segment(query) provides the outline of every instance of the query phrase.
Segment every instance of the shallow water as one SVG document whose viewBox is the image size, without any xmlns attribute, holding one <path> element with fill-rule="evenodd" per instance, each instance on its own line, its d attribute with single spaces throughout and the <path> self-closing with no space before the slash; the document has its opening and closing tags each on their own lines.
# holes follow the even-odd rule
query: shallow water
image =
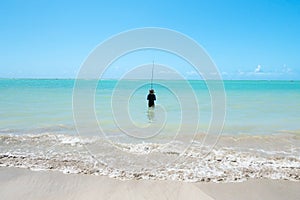
<svg viewBox="0 0 300 200">
<path fill-rule="evenodd" d="M 299 180 L 300 168 L 300 111 L 300 81 L 225 81 L 226 105 L 226 115 L 222 135 L 216 134 L 207 134 L 212 113 L 211 96 L 204 81 L 175 81 L 157 80 L 154 85 L 157 97 L 156 108 L 152 111 L 148 111 L 146 97 L 149 86 L 148 81 L 140 80 L 125 80 L 121 81 L 107 80 L 99 82 L 95 94 L 94 114 L 98 121 L 101 132 L 90 126 L 89 121 L 84 122 L 85 127 L 84 132 L 77 132 L 73 118 L 72 96 L 74 80 L 50 80 L 0 79 L 0 86 L 0 166 L 13 166 L 44 170 L 58 170 L 68 173 L 81 173 L 105 175 L 122 179 L 165 179 L 189 181 L 213 181 L 218 182 L 239 181 L 257 177 L 278 179 Z M 81 90 L 85 93 L 92 81 L 82 81 Z"/>
<path fill-rule="evenodd" d="M 226 105 L 226 117 L 223 132 L 223 134 L 270 134 L 287 131 L 299 132 L 300 128 L 299 119 L 300 121 L 300 81 L 225 81 Z M 0 79 L 0 96 L 1 100 L 0 109 L 0 131 L 18 130 L 18 133 L 34 131 L 38 129 L 58 129 L 61 127 L 69 127 L 74 128 L 72 105 L 72 96 L 74 80 L 55 80 L 27 79 Z M 196 110 L 198 111 L 199 122 L 198 124 L 199 128 L 198 132 L 205 132 L 207 130 L 211 115 L 211 101 L 210 94 L 204 81 L 158 81 L 154 86 L 157 98 L 156 105 L 161 106 L 166 114 L 166 132 L 177 130 L 184 111 L 187 117 Z M 132 121 L 139 126 L 147 125 L 149 121 L 147 107 L 146 97 L 149 87 L 148 81 L 141 80 L 137 81 L 123 80 L 120 82 L 113 80 L 100 81 L 95 92 L 95 112 L 101 126 L 113 132 L 121 132 L 115 125 L 114 119 L 120 116 L 113 116 L 116 109 L 116 105 L 120 107 L 125 107 L 128 111 Z M 156 122 L 159 123 L 159 119 L 164 119 L 164 116 L 160 116 L 158 112 Z M 119 95 L 128 93 L 129 99 L 123 98 Z M 89 86 L 89 81 L 86 80 L 82 90 Z M 196 99 L 188 99 L 185 97 L 192 97 L 195 93 Z M 197 101 L 198 108 L 194 107 L 193 101 Z M 185 105 L 180 105 L 180 100 L 184 101 Z M 190 84 L 191 88 L 187 88 L 186 84 Z"/>
</svg>

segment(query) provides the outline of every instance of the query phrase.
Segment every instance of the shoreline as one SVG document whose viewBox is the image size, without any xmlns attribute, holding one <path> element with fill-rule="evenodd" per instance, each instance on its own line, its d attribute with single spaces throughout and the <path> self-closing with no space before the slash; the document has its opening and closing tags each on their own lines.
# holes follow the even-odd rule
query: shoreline
<svg viewBox="0 0 300 200">
<path fill-rule="evenodd" d="M 62 199 L 66 200 L 71 199 L 77 200 L 108 199 L 156 199 L 160 200 L 167 199 L 202 199 L 207 200 L 216 199 L 229 199 L 233 200 L 238 199 L 270 199 L 274 200 L 285 199 L 298 199 L 300 195 L 299 187 L 300 182 L 282 180 L 260 179 L 253 179 L 237 183 L 200 183 L 202 182 L 191 183 L 176 181 L 140 180 L 127 180 L 123 181 L 103 176 L 99 176 L 76 174 L 64 174 L 60 172 L 52 171 L 33 171 L 28 169 L 0 167 L 0 196 L 4 199 L 8 200 L 23 199 L 28 199 L 32 200 L 39 199 Z"/>
<path fill-rule="evenodd" d="M 56 170 L 66 173 L 83 174 L 87 174 L 112 177 L 122 180 L 173 180 L 189 182 L 240 182 L 249 179 L 263 179 L 261 178 L 283 180 L 300 181 L 300 177 L 299 136 L 290 136 L 262 138 L 260 137 L 220 138 L 217 145 L 212 149 L 209 148 L 196 141 L 187 149 L 184 148 L 190 143 L 182 143 L 176 142 L 163 144 L 155 143 L 141 143 L 137 144 L 125 143 L 111 143 L 105 140 L 81 140 L 77 137 L 57 135 L 39 135 L 37 136 L 0 136 L 1 141 L 0 156 L 0 167 L 10 167 L 29 168 L 33 170 Z M 89 152 L 87 149 L 94 150 Z"/>
</svg>

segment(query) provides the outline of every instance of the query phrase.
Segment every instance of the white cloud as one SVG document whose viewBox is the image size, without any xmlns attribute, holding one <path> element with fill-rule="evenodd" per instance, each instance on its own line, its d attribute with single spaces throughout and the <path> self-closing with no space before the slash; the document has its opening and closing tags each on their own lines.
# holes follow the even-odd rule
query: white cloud
<svg viewBox="0 0 300 200">
<path fill-rule="evenodd" d="M 246 73 L 244 71 L 238 70 L 238 74 L 240 75 L 244 75 Z"/>
<path fill-rule="evenodd" d="M 161 70 L 157 73 L 160 74 L 172 74 L 170 75 L 174 74 L 178 74 L 177 73 L 176 71 L 166 70 Z"/>
<path fill-rule="evenodd" d="M 255 68 L 254 72 L 257 73 L 261 73 L 262 71 L 261 65 L 259 65 Z"/>
<path fill-rule="evenodd" d="M 282 70 L 283 73 L 291 73 L 292 71 L 293 70 L 285 65 L 287 64 L 284 64 Z"/>
<path fill-rule="evenodd" d="M 187 71 L 186 74 L 190 76 L 198 75 L 199 74 L 195 71 Z"/>
</svg>

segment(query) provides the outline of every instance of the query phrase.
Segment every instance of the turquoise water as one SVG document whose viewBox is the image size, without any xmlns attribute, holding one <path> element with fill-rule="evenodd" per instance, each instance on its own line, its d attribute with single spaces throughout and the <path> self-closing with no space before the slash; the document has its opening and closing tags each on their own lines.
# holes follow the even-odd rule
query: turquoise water
<svg viewBox="0 0 300 200">
<path fill-rule="evenodd" d="M 185 81 L 155 80 L 154 87 L 157 97 L 155 110 L 148 110 L 146 98 L 149 87 L 149 80 L 103 80 L 99 82 L 84 80 L 80 80 L 79 94 L 83 94 L 79 100 L 85 103 L 79 109 L 86 110 L 93 107 L 92 114 L 81 112 L 80 119 L 86 134 L 77 135 L 73 118 L 78 108 L 72 105 L 74 80 L 50 80 L 0 79 L 0 166 L 22 167 L 37 170 L 56 170 L 68 173 L 103 175 L 120 179 L 128 179 L 196 181 L 232 182 L 255 178 L 281 179 L 299 181 L 300 157 L 300 81 L 224 81 L 226 99 L 220 99 L 214 114 L 220 112 L 222 102 L 227 106 L 222 137 L 207 134 L 212 115 L 211 94 L 204 81 Z M 96 117 L 99 123 L 97 124 L 108 137 L 101 137 L 87 116 Z M 84 102 L 88 91 L 96 95 L 91 102 Z M 94 83 L 98 84 L 95 90 L 89 89 Z M 178 130 L 183 130 L 183 135 L 177 134 Z M 217 89 L 216 93 L 223 92 Z"/>
<path fill-rule="evenodd" d="M 295 132 L 299 132 L 300 128 L 300 81 L 224 81 L 226 97 L 226 116 L 224 126 L 223 133 L 228 134 L 271 134 L 289 131 Z M 72 105 L 72 96 L 74 80 L 66 80 L 22 79 L 0 79 L 0 97 L 1 101 L 0 108 L 0 131 L 3 133 L 10 133 L 14 134 L 50 132 L 75 133 L 73 118 Z M 102 80 L 98 85 L 95 95 L 95 112 L 101 125 L 107 131 L 117 133 L 121 131 L 115 126 L 113 109 L 118 110 L 118 106 L 128 108 L 128 112 L 134 124 L 141 127 L 149 123 L 149 115 L 147 107 L 146 97 L 149 87 L 148 81 L 138 80 L 127 80 L 119 82 L 115 80 Z M 188 81 L 192 89 L 188 90 L 182 89 L 183 81 L 164 81 L 154 84 L 157 97 L 157 106 L 163 107 L 165 116 L 159 116 L 159 113 L 155 113 L 154 123 L 159 123 L 159 120 L 165 120 L 165 130 L 170 133 L 177 130 L 181 122 L 181 112 L 188 113 L 198 109 L 199 119 L 199 132 L 204 132 L 207 130 L 211 115 L 211 101 L 209 92 L 204 81 Z M 190 94 L 195 93 L 197 102 L 199 109 L 189 105 L 189 99 L 185 99 Z M 130 98 L 122 102 L 122 97 L 119 96 L 122 92 L 130 94 Z M 180 105 L 179 100 L 184 98 L 185 106 Z M 189 123 L 182 125 L 189 127 Z M 115 94 L 114 99 L 111 94 Z M 86 86 L 88 88 L 88 80 Z"/>
</svg>

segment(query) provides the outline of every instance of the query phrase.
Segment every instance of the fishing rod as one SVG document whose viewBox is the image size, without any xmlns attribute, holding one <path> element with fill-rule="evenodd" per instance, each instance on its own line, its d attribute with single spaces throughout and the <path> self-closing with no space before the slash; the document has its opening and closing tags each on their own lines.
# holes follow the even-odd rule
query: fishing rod
<svg viewBox="0 0 300 200">
<path fill-rule="evenodd" d="M 152 70 L 151 83 L 151 89 L 153 89 L 153 80 L 154 66 L 154 59 L 153 61 Z"/>
</svg>

